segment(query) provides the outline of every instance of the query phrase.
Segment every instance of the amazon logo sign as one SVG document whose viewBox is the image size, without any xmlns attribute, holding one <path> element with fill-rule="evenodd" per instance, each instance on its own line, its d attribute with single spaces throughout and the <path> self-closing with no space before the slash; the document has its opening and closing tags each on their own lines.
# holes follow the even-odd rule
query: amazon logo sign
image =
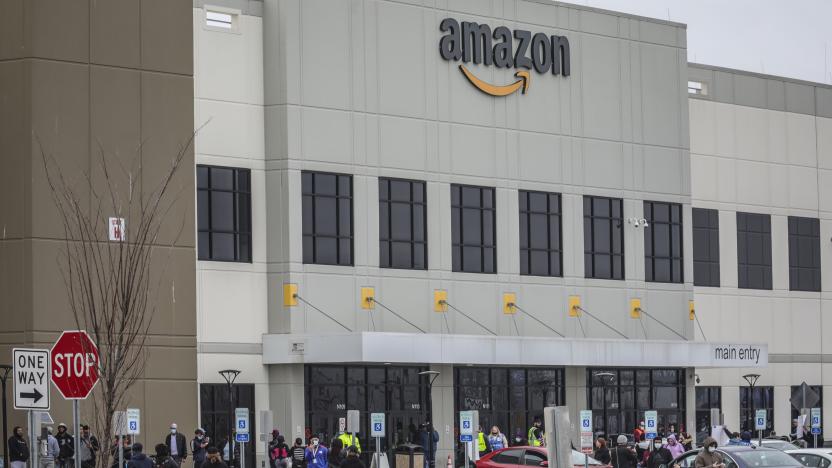
<svg viewBox="0 0 832 468">
<path fill-rule="evenodd" d="M 452 18 L 446 18 L 440 22 L 440 31 L 444 33 L 439 42 L 440 55 L 444 60 L 463 61 L 459 66 L 461 72 L 471 84 L 484 93 L 494 96 L 507 96 L 519 90 L 525 94 L 530 84 L 530 70 L 534 69 L 537 73 L 570 76 L 570 49 L 567 37 L 540 33 L 533 34 L 525 30 L 511 30 L 504 26 L 499 26 L 492 30 L 488 25 L 471 22 L 459 22 Z M 466 67 L 466 63 L 481 64 L 509 69 L 513 68 L 518 69 L 514 74 L 517 79 L 513 83 L 501 84 L 493 84 L 480 79 Z"/>
</svg>

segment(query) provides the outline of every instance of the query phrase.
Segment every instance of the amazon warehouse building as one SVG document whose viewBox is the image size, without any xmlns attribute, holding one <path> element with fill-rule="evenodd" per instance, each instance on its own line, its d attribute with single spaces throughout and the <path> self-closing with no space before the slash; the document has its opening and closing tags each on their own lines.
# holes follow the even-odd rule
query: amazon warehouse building
<svg viewBox="0 0 832 468">
<path fill-rule="evenodd" d="M 807 407 L 822 407 L 824 420 L 832 420 L 832 351 L 823 341 L 832 331 L 832 270 L 832 86 L 687 62 L 686 25 L 546 0 L 11 0 L 0 3 L 0 365 L 14 346 L 49 348 L 61 330 L 75 329 L 57 262 L 64 234 L 43 173 L 42 149 L 56 157 L 77 181 L 98 162 L 96 149 L 119 155 L 142 153 L 142 170 L 159 175 L 196 127 L 195 146 L 184 155 L 189 171 L 175 179 L 177 198 L 157 242 L 168 263 L 159 276 L 145 372 L 130 391 L 129 407 L 141 409 L 141 441 L 151 448 L 175 421 L 188 434 L 201 425 L 215 441 L 227 437 L 229 398 L 220 370 L 237 369 L 233 406 L 249 409 L 254 443 L 246 446 L 248 468 L 265 467 L 264 433 L 276 428 L 291 439 L 312 434 L 335 435 L 348 410 L 359 410 L 361 448 L 371 448 L 369 414 L 386 414 L 385 449 L 413 440 L 417 426 L 428 419 L 440 433 L 438 464 L 456 452 L 459 410 L 478 410 L 482 427 L 497 425 L 512 439 L 548 406 L 567 405 L 575 422 L 580 410 L 593 410 L 593 430 L 613 436 L 631 432 L 648 409 L 658 411 L 658 425 L 683 425 L 694 435 L 712 423 L 710 409 L 718 407 L 732 432 L 751 427 L 754 410 L 767 410 L 767 433 L 786 434 L 799 410 L 789 401 L 806 383 Z M 70 423 L 70 406 L 53 391 L 53 421 Z M 11 411 L 10 424 L 23 424 L 23 412 Z M 274 422 L 263 423 L 260 412 L 271 410 Z M 753 390 L 742 376 L 759 374 Z"/>
<path fill-rule="evenodd" d="M 226 388 L 218 370 L 238 368 L 234 405 L 250 408 L 255 434 L 265 432 L 259 412 L 271 409 L 276 427 L 289 438 L 336 434 L 347 410 L 360 410 L 361 445 L 370 449 L 369 413 L 386 413 L 385 448 L 412 441 L 418 424 L 430 419 L 441 435 L 437 460 L 444 463 L 458 441 L 458 410 L 478 410 L 481 426 L 498 425 L 508 437 L 523 434 L 545 406 L 568 405 L 576 422 L 579 410 L 592 409 L 595 432 L 630 433 L 647 410 L 657 410 L 659 426 L 683 425 L 693 434 L 711 425 L 710 408 L 720 408 L 729 430 L 753 429 L 752 410 L 767 409 L 767 433 L 787 434 L 798 411 L 789 401 L 804 381 L 826 420 L 832 420 L 832 351 L 823 342 L 832 329 L 832 270 L 832 86 L 687 62 L 686 25 L 545 0 L 194 0 L 192 9 L 195 143 L 196 323 L 199 424 L 222 438 L 227 422 Z M 264 443 L 257 437 L 257 466 L 264 457 Z M 752 391 L 743 375 L 760 374 Z"/>
</svg>

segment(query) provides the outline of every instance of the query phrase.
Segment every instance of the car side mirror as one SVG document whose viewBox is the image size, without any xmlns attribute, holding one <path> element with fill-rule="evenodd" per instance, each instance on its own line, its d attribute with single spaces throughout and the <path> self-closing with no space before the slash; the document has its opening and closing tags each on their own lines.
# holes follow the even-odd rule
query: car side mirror
<svg viewBox="0 0 832 468">
<path fill-rule="evenodd" d="M 548 461 L 549 460 L 545 460 L 540 462 L 539 466 L 543 467 L 547 467 L 549 466 Z"/>
</svg>

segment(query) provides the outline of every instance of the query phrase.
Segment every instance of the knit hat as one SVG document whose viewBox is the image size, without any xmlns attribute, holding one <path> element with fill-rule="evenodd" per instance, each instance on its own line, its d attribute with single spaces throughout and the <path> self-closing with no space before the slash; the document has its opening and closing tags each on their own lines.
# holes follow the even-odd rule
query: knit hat
<svg viewBox="0 0 832 468">
<path fill-rule="evenodd" d="M 620 434 L 617 438 L 617 442 L 619 445 L 623 445 L 627 443 L 628 440 L 627 439 L 626 435 L 622 434 Z"/>
</svg>

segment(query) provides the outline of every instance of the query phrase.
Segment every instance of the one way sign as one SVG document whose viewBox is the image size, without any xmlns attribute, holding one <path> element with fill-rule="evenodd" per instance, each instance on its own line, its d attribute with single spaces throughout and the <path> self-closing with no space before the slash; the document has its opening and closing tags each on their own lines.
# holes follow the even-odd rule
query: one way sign
<svg viewBox="0 0 832 468">
<path fill-rule="evenodd" d="M 21 410 L 35 409 L 40 410 L 46 410 L 50 409 L 49 387 L 51 372 L 49 350 L 43 349 L 26 349 L 14 348 L 13 352 L 14 366 L 14 408 Z"/>
</svg>

